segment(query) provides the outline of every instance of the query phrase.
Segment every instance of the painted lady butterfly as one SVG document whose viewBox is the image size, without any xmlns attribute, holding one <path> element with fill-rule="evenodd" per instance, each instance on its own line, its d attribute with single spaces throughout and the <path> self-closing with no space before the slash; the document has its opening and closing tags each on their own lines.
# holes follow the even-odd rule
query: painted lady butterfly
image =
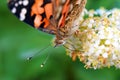
<svg viewBox="0 0 120 80">
<path fill-rule="evenodd" d="M 8 6 L 13 14 L 15 14 L 20 20 L 25 22 L 34 27 L 35 28 L 48 33 L 56 35 L 56 39 L 55 42 L 56 46 L 63 44 L 64 44 L 64 40 L 69 36 L 70 36 L 73 31 L 72 29 L 73 27 L 73 25 L 72 25 L 77 18 L 80 14 L 84 8 L 85 4 L 86 4 L 86 0 L 9 0 L 8 2 Z"/>
</svg>

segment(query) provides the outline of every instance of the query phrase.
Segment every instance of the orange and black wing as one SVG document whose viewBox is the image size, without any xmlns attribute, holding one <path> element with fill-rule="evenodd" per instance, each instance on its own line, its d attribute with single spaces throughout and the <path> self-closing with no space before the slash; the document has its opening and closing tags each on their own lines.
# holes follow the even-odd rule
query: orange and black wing
<svg viewBox="0 0 120 80">
<path fill-rule="evenodd" d="M 45 32 L 52 34 L 56 34 L 57 33 L 57 29 L 60 27 L 64 27 L 65 23 L 65 21 L 67 17 L 70 7 L 70 0 L 9 0 L 8 2 L 8 6 L 13 14 L 17 16 L 20 20 L 32 26 L 33 27 Z"/>
<path fill-rule="evenodd" d="M 20 20 L 32 26 L 33 27 L 48 33 L 53 34 L 54 34 L 56 29 L 55 25 L 53 25 L 51 24 L 51 20 L 53 20 L 54 24 L 56 24 L 55 18 L 54 20 L 53 17 L 54 19 L 53 11 L 53 7 L 54 5 L 52 0 L 9 0 L 8 2 L 8 6 L 13 14 L 17 16 Z"/>
</svg>

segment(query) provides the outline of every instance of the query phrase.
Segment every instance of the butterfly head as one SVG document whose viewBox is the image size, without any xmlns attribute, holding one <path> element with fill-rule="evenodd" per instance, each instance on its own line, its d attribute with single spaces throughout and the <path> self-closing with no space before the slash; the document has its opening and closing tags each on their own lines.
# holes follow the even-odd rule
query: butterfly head
<svg viewBox="0 0 120 80">
<path fill-rule="evenodd" d="M 57 37 L 54 41 L 54 47 L 57 47 L 65 44 L 66 41 L 64 39 L 66 38 L 61 39 L 57 39 Z"/>
</svg>

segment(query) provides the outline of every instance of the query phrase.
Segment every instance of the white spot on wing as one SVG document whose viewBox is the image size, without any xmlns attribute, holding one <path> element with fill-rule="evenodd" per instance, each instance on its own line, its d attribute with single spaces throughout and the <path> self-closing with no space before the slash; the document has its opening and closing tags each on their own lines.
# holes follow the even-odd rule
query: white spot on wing
<svg viewBox="0 0 120 80">
<path fill-rule="evenodd" d="M 20 19 L 22 22 L 25 18 L 25 14 L 27 13 L 27 11 L 24 7 L 21 11 L 20 15 Z"/>
<path fill-rule="evenodd" d="M 20 6 L 22 3 L 22 1 L 21 0 L 18 2 Z"/>
<path fill-rule="evenodd" d="M 20 15 L 20 19 L 21 21 L 25 20 L 25 16 L 21 14 Z"/>
<path fill-rule="evenodd" d="M 24 8 L 20 11 L 24 14 L 28 13 L 27 12 L 26 8 Z"/>
<path fill-rule="evenodd" d="M 18 7 L 18 3 L 15 3 L 15 7 Z"/>
<path fill-rule="evenodd" d="M 24 6 L 27 6 L 29 2 L 28 0 L 24 0 L 23 3 Z"/>
<path fill-rule="evenodd" d="M 15 7 L 11 10 L 13 12 L 11 13 L 16 13 L 16 8 Z"/>
</svg>

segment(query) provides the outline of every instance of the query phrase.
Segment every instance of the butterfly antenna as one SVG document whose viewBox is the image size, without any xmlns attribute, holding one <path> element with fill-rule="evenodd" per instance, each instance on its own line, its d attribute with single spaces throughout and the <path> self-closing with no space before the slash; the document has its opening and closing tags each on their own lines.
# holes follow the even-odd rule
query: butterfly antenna
<svg viewBox="0 0 120 80">
<path fill-rule="evenodd" d="M 46 63 L 50 55 L 48 54 L 46 58 L 42 64 L 40 66 L 41 68 L 44 67 L 44 66 Z"/>
<path fill-rule="evenodd" d="M 40 55 L 40 53 L 47 49 L 50 45 L 51 47 L 51 44 L 48 44 L 48 45 L 41 49 L 33 55 L 27 58 L 27 60 L 32 60 L 34 56 Z"/>
</svg>

